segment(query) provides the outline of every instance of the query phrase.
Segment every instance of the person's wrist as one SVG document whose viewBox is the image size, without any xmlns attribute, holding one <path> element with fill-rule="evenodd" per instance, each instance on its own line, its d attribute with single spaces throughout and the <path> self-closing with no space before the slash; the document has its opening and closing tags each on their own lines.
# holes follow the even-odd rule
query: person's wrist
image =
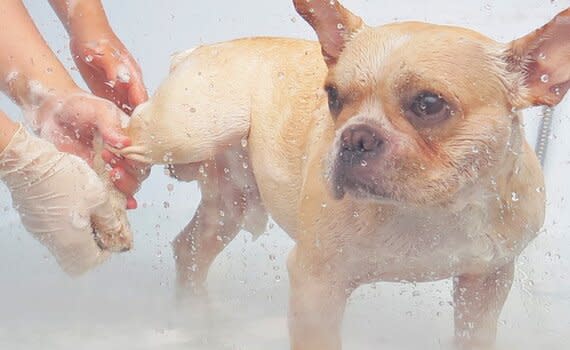
<svg viewBox="0 0 570 350">
<path fill-rule="evenodd" d="M 88 19 L 76 21 L 72 21 L 69 28 L 69 36 L 71 41 L 82 42 L 94 42 L 102 40 L 115 40 L 116 36 L 109 24 L 105 19 L 96 18 L 98 19 Z"/>
</svg>

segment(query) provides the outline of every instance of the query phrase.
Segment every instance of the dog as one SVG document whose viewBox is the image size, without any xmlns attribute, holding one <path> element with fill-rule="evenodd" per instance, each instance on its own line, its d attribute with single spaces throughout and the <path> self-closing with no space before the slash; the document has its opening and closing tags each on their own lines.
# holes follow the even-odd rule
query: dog
<svg viewBox="0 0 570 350">
<path fill-rule="evenodd" d="M 544 181 L 539 162 L 524 136 L 520 111 L 531 106 L 558 104 L 570 86 L 570 8 L 539 29 L 509 43 L 500 43 L 469 29 L 408 21 L 372 27 L 334 0 L 293 0 L 297 11 L 315 30 L 320 42 L 282 38 L 248 38 L 205 46 L 173 57 L 170 73 L 153 97 L 135 110 L 127 132 L 133 144 L 117 152 L 128 159 L 151 164 L 165 164 L 179 181 L 199 181 L 202 199 L 191 222 L 173 242 L 179 290 L 202 294 L 210 264 L 242 228 L 258 235 L 263 232 L 269 215 L 296 241 L 287 261 L 290 283 L 289 327 L 292 350 L 341 349 L 341 324 L 347 299 L 358 286 L 377 281 L 423 282 L 452 278 L 456 344 L 463 348 L 492 348 L 496 337 L 498 317 L 512 285 L 516 259 L 543 226 L 545 206 Z"/>
</svg>

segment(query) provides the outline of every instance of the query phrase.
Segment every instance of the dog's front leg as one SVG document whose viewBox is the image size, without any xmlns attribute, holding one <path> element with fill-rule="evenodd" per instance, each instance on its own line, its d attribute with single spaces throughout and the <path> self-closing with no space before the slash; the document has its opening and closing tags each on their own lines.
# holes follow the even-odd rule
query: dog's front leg
<svg viewBox="0 0 570 350">
<path fill-rule="evenodd" d="M 514 272 L 514 261 L 494 269 L 485 274 L 473 275 L 462 275 L 454 278 L 453 293 L 455 308 L 455 336 L 458 347 L 462 349 L 492 349 L 496 338 L 498 318 L 512 285 Z"/>
<path fill-rule="evenodd" d="M 341 350 L 341 325 L 347 299 L 351 292 L 350 284 L 335 274 L 335 269 L 314 257 L 303 254 L 297 247 L 289 254 L 288 267 L 290 282 L 289 328 L 292 350 Z"/>
</svg>

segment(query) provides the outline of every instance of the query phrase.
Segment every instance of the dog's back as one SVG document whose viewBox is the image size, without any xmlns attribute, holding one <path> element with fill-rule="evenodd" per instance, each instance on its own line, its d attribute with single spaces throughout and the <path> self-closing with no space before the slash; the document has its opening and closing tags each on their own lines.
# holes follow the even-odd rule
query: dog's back
<svg viewBox="0 0 570 350">
<path fill-rule="evenodd" d="M 217 159 L 217 166 L 225 170 L 224 175 L 233 177 L 236 188 L 251 187 L 257 182 L 264 204 L 283 228 L 293 236 L 296 229 L 296 214 L 303 161 L 306 156 L 307 133 L 314 130 L 318 118 L 326 118 L 328 112 L 318 107 L 326 107 L 326 98 L 322 90 L 326 70 L 318 42 L 280 38 L 249 38 L 204 46 L 175 55 L 171 63 L 171 72 L 150 100 L 135 110 L 129 129 L 130 135 L 138 147 L 127 150 L 131 158 L 153 163 L 193 164 L 188 166 L 176 165 L 177 178 L 187 180 L 204 180 L 208 170 L 202 163 L 203 159 Z M 244 183 L 243 169 L 254 172 L 256 181 Z M 187 153 L 188 148 L 198 152 Z M 268 195 L 278 192 L 280 196 Z"/>
</svg>

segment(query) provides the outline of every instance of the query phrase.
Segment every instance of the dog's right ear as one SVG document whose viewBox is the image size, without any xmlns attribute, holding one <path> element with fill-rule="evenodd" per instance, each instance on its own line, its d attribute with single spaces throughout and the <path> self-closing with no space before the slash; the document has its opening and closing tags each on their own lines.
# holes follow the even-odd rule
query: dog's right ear
<svg viewBox="0 0 570 350">
<path fill-rule="evenodd" d="M 364 24 L 361 18 L 353 14 L 342 6 L 337 0 L 293 0 L 296 11 L 310 24 L 317 33 L 322 49 L 322 51 L 326 64 L 330 67 L 336 63 L 345 45 L 351 38 L 353 34 L 362 28 Z"/>
</svg>

